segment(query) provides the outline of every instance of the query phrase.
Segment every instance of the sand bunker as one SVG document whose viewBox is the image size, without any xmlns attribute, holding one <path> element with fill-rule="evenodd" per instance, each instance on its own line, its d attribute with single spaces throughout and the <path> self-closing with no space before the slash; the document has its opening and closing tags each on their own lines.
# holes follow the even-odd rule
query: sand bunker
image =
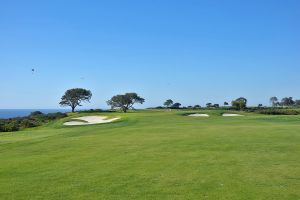
<svg viewBox="0 0 300 200">
<path fill-rule="evenodd" d="M 119 119 L 121 118 L 117 118 L 107 119 L 107 116 L 87 116 L 83 117 L 73 118 L 74 121 L 73 121 L 66 122 L 63 124 L 69 126 L 80 125 L 88 125 L 95 124 L 108 123 Z M 79 120 L 77 121 L 74 120 Z"/>
<path fill-rule="evenodd" d="M 209 117 L 209 115 L 207 114 L 191 114 L 187 116 L 194 117 Z"/>
<path fill-rule="evenodd" d="M 245 115 L 235 114 L 225 113 L 221 116 L 226 117 L 234 117 L 239 116 L 243 116 Z"/>
</svg>

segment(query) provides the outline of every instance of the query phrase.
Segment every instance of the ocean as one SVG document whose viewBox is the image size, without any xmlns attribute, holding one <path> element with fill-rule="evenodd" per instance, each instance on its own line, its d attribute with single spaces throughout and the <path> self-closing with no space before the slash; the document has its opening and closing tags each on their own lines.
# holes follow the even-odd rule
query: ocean
<svg viewBox="0 0 300 200">
<path fill-rule="evenodd" d="M 28 115 L 32 112 L 36 111 L 40 111 L 46 114 L 50 113 L 59 112 L 70 112 L 70 110 L 66 109 L 0 109 L 0 119 L 5 119 L 17 117 L 23 117 Z"/>
</svg>

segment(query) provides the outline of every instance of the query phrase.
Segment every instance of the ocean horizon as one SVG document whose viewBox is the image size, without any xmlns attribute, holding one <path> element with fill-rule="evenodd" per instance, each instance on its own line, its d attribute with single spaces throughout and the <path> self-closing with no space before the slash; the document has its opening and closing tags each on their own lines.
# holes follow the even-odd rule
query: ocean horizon
<svg viewBox="0 0 300 200">
<path fill-rule="evenodd" d="M 17 117 L 22 117 L 27 116 L 32 112 L 36 111 L 40 111 L 45 114 L 59 112 L 63 112 L 63 113 L 72 111 L 69 109 L 0 109 L 0 119 L 5 119 Z"/>
</svg>

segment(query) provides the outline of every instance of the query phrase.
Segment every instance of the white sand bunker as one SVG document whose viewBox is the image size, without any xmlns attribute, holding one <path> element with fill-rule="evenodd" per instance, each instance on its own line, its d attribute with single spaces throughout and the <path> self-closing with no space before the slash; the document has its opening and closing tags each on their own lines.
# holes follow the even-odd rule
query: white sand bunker
<svg viewBox="0 0 300 200">
<path fill-rule="evenodd" d="M 83 117 L 73 118 L 74 121 L 65 122 L 64 125 L 70 126 L 79 125 L 86 125 L 97 124 L 113 122 L 114 121 L 119 119 L 121 118 L 117 118 L 107 119 L 107 116 L 87 116 Z M 76 121 L 77 120 L 79 121 Z"/>
<path fill-rule="evenodd" d="M 232 117 L 243 116 L 245 115 L 235 114 L 225 113 L 221 116 L 226 117 Z"/>
<path fill-rule="evenodd" d="M 191 114 L 187 116 L 194 117 L 209 117 L 209 115 L 207 114 Z"/>
</svg>

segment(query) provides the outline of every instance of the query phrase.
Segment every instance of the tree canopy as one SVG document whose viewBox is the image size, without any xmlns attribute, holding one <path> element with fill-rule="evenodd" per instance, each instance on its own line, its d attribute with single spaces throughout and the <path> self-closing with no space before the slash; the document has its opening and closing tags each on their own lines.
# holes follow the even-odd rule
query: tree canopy
<svg viewBox="0 0 300 200">
<path fill-rule="evenodd" d="M 208 108 L 212 107 L 212 103 L 207 103 L 206 106 Z"/>
<path fill-rule="evenodd" d="M 293 106 L 295 104 L 295 100 L 294 102 L 293 97 L 286 97 L 281 100 L 281 105 L 284 106 Z"/>
<path fill-rule="evenodd" d="M 270 102 L 272 105 L 274 107 L 278 105 L 278 98 L 275 96 L 270 98 Z"/>
<path fill-rule="evenodd" d="M 139 96 L 135 93 L 127 93 L 122 95 L 117 95 L 113 96 L 109 101 L 108 99 L 107 103 L 110 107 L 111 106 L 112 109 L 119 108 L 124 112 L 127 112 L 128 109 L 133 109 L 133 105 L 137 103 L 142 104 L 145 102 L 145 99 Z"/>
<path fill-rule="evenodd" d="M 241 110 L 246 108 L 247 106 L 247 99 L 243 97 L 241 97 L 233 101 L 232 102 L 232 107 L 233 107 L 238 110 Z"/>
<path fill-rule="evenodd" d="M 88 90 L 81 88 L 73 88 L 75 89 L 70 89 L 66 91 L 64 95 L 62 96 L 61 101 L 59 104 L 64 107 L 69 106 L 71 107 L 72 111 L 73 112 L 74 112 L 76 107 L 78 106 L 82 106 L 81 103 L 84 102 L 89 102 L 92 96 L 92 94 L 90 90 Z"/>
<path fill-rule="evenodd" d="M 181 104 L 182 103 L 177 103 L 179 102 L 175 103 L 171 106 L 171 107 L 175 109 L 176 109 L 180 108 Z"/>
<path fill-rule="evenodd" d="M 167 108 L 172 106 L 173 104 L 173 100 L 169 99 L 164 102 L 164 106 L 167 107 Z"/>
</svg>

